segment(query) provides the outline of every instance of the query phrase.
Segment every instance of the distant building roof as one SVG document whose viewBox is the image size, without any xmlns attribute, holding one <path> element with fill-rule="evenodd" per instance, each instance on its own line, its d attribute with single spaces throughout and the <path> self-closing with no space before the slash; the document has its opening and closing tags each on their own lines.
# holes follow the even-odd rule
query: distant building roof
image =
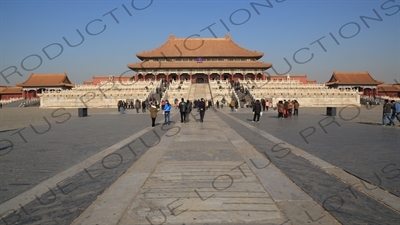
<svg viewBox="0 0 400 225">
<path fill-rule="evenodd" d="M 28 79 L 25 82 L 17 84 L 17 86 L 24 87 L 72 87 L 75 85 L 70 82 L 70 81 L 66 73 L 60 74 L 34 74 L 32 73 Z"/>
<path fill-rule="evenodd" d="M 382 85 L 378 85 L 378 92 L 400 92 L 400 84 L 380 84 Z"/>
<path fill-rule="evenodd" d="M 287 79 L 287 74 L 283 74 L 285 75 L 268 75 L 269 78 L 274 78 L 274 79 L 278 78 Z M 292 78 L 307 78 L 307 75 L 291 75 L 290 73 L 289 77 Z"/>
<path fill-rule="evenodd" d="M 85 81 L 84 80 L 83 85 L 90 85 L 94 83 L 91 81 Z"/>
<path fill-rule="evenodd" d="M 12 86 L 0 86 L 0 94 L 17 94 L 22 93 L 22 87 Z"/>
<path fill-rule="evenodd" d="M 93 79 L 110 79 L 110 77 L 114 77 L 114 79 L 120 78 L 124 78 L 129 79 L 133 77 L 131 76 L 122 76 L 114 75 L 116 76 L 112 75 L 107 75 L 109 76 L 93 76 Z"/>
<path fill-rule="evenodd" d="M 166 58 L 173 57 L 171 58 L 190 57 L 249 57 L 258 59 L 262 57 L 264 53 L 253 51 L 251 51 L 241 47 L 232 41 L 229 34 L 224 38 L 175 38 L 172 34 L 167 42 L 155 49 L 150 51 L 138 53 L 135 55 L 142 60 L 146 58 Z"/>
<path fill-rule="evenodd" d="M 340 72 L 334 71 L 330 79 L 330 80 L 325 84 L 329 86 L 334 85 L 376 85 L 383 84 L 383 82 L 373 79 L 371 75 L 370 75 L 368 71 L 362 72 Z"/>
</svg>

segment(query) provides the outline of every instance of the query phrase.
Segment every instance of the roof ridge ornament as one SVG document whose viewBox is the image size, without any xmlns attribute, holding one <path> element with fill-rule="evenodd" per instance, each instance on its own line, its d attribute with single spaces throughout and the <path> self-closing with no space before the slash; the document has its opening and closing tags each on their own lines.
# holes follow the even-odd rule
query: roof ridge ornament
<svg viewBox="0 0 400 225">
<path fill-rule="evenodd" d="M 174 39 L 174 34 L 170 34 L 170 35 L 169 39 L 172 40 L 170 39 Z"/>
<path fill-rule="evenodd" d="M 230 40 L 231 38 L 230 34 L 228 32 L 226 35 L 226 39 Z"/>
</svg>

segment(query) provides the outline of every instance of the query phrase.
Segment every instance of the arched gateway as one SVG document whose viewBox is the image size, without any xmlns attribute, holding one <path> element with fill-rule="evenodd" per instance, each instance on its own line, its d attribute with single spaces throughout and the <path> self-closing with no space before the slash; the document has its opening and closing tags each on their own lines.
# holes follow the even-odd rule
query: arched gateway
<svg viewBox="0 0 400 225">
<path fill-rule="evenodd" d="M 168 81 L 173 80 L 187 80 L 193 82 L 208 82 L 208 80 L 265 80 L 266 78 L 264 71 L 272 67 L 272 64 L 258 61 L 263 55 L 263 53 L 248 50 L 241 47 L 232 41 L 229 34 L 224 38 L 175 38 L 172 34 L 168 41 L 161 46 L 153 50 L 135 54 L 142 61 L 128 65 L 128 67 L 136 72 L 135 80 L 164 80 Z"/>
</svg>

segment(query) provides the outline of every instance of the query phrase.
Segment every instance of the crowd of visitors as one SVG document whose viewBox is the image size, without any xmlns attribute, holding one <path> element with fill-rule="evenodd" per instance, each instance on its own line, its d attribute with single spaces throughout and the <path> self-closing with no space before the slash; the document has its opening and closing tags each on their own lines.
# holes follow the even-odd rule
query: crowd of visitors
<svg viewBox="0 0 400 225">
<path fill-rule="evenodd" d="M 119 114 L 124 114 L 126 109 L 136 109 L 136 113 L 149 111 L 152 121 L 152 126 L 155 127 L 155 120 L 159 111 L 162 110 L 165 120 L 164 125 L 171 124 L 170 115 L 172 106 L 167 99 L 160 102 L 153 97 L 144 101 L 136 100 L 119 100 L 117 106 Z M 297 100 L 279 100 L 273 108 L 270 101 L 265 99 L 252 101 L 247 107 L 252 108 L 253 117 L 252 122 L 258 123 L 264 111 L 268 111 L 271 107 L 278 112 L 277 118 L 279 119 L 291 118 L 293 116 L 298 116 L 300 104 Z M 189 116 L 193 109 L 197 109 L 200 115 L 199 121 L 203 123 L 205 112 L 206 110 L 214 106 L 213 102 L 210 100 L 206 100 L 203 98 L 192 101 L 182 98 L 180 102 L 176 98 L 174 101 L 175 108 L 179 110 L 181 123 L 186 123 L 190 121 Z M 393 100 L 389 101 L 387 98 L 383 103 L 382 122 L 382 126 L 395 126 L 395 120 L 400 121 L 400 103 Z M 232 112 L 236 111 L 239 107 L 238 101 L 232 98 L 230 101 L 226 101 L 225 98 L 221 101 L 216 100 L 215 104 L 216 108 L 223 108 L 225 103 L 229 106 Z M 390 120 L 387 124 L 386 120 Z"/>
<path fill-rule="evenodd" d="M 387 98 L 384 102 L 383 106 L 382 125 L 383 126 L 395 126 L 395 117 L 400 123 L 400 103 L 393 100 L 389 102 L 389 101 Z M 389 120 L 389 124 L 386 123 L 386 118 Z"/>
<path fill-rule="evenodd" d="M 300 105 L 298 101 L 296 100 L 280 100 L 278 102 L 274 108 L 274 110 L 277 110 L 278 112 L 278 119 L 290 118 L 293 116 L 298 116 L 299 109 Z"/>
</svg>

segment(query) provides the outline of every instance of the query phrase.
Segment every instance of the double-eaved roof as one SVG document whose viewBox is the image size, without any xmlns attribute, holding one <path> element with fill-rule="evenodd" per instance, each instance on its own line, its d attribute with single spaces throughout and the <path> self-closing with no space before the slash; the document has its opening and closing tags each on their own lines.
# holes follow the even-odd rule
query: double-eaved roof
<svg viewBox="0 0 400 225">
<path fill-rule="evenodd" d="M 327 86 L 338 85 L 377 85 L 385 83 L 372 78 L 368 71 L 362 72 L 340 72 L 334 71 L 329 81 L 325 83 Z"/>
<path fill-rule="evenodd" d="M 228 35 L 224 38 L 175 38 L 172 34 L 168 41 L 159 47 L 153 50 L 145 52 L 137 53 L 136 56 L 144 62 L 133 63 L 128 65 L 129 68 L 134 70 L 139 69 L 157 69 L 161 68 L 166 69 L 201 69 L 199 68 L 240 69 L 250 68 L 253 69 L 267 69 L 273 66 L 272 64 L 256 61 L 264 55 L 263 52 L 251 51 L 241 47 L 231 40 L 230 36 Z M 202 60 L 203 58 L 234 59 L 242 59 L 239 61 L 216 61 Z M 192 61 L 184 60 L 188 58 L 200 58 L 202 59 Z M 248 61 L 243 59 L 253 59 Z M 151 61 L 155 59 L 160 61 Z"/>
<path fill-rule="evenodd" d="M 159 47 L 153 50 L 145 52 L 137 53 L 137 57 L 142 60 L 148 58 L 163 58 L 196 57 L 231 57 L 250 58 L 254 58 L 258 59 L 262 57 L 264 53 L 253 51 L 251 51 L 241 47 L 232 41 L 229 34 L 224 38 L 175 38 L 174 35 L 171 35 L 168 41 Z"/>
<path fill-rule="evenodd" d="M 66 73 L 60 74 L 34 74 L 32 73 L 28 79 L 24 82 L 17 84 L 17 86 L 24 87 L 74 87 L 74 84 L 71 83 Z"/>
</svg>

